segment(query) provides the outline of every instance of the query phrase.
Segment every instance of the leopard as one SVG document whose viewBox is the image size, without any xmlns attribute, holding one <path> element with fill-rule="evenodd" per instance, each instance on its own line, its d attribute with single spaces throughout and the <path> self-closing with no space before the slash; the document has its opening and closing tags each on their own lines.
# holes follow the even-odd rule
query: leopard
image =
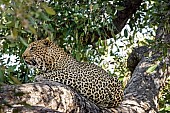
<svg viewBox="0 0 170 113">
<path fill-rule="evenodd" d="M 40 70 L 40 74 L 36 75 L 37 81 L 39 81 L 43 79 L 46 80 L 58 82 L 67 86 L 74 90 L 79 94 L 86 98 L 88 100 L 100 107 L 105 108 L 113 108 L 119 106 L 122 101 L 123 96 L 123 92 L 122 85 L 117 76 L 112 76 L 101 67 L 100 67 L 95 64 L 87 62 L 81 62 L 76 60 L 71 54 L 67 53 L 64 49 L 60 47 L 52 41 L 48 39 L 41 39 L 30 43 L 22 55 L 23 58 L 26 64 L 33 68 Z"/>
</svg>

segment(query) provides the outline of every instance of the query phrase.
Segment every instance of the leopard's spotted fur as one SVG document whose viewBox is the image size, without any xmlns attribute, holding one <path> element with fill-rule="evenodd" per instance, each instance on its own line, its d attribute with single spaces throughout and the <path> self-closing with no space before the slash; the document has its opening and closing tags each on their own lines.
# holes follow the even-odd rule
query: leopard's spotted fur
<svg viewBox="0 0 170 113">
<path fill-rule="evenodd" d="M 104 70 L 96 65 L 88 63 L 79 62 L 69 55 L 61 48 L 47 39 L 42 40 L 36 41 L 30 44 L 23 54 L 23 57 L 26 63 L 41 70 L 43 72 L 42 74 L 36 76 L 44 79 L 53 80 L 69 86 L 88 99 L 93 102 L 97 105 L 101 107 L 114 107 L 119 105 L 122 99 L 123 92 L 122 89 L 121 84 L 116 77 L 111 76 Z"/>
</svg>

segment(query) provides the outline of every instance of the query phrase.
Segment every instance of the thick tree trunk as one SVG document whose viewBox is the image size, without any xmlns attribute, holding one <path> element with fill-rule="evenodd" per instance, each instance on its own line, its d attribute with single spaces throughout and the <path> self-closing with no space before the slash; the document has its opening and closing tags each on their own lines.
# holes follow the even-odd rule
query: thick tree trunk
<svg viewBox="0 0 170 113">
<path fill-rule="evenodd" d="M 158 97 L 160 89 L 164 86 L 165 80 L 170 71 L 170 66 L 169 61 L 170 59 L 167 59 L 167 62 L 160 62 L 158 61 L 158 57 L 160 57 L 160 53 L 156 53 L 151 57 L 143 57 L 135 69 L 133 75 L 132 73 L 132 77 L 126 87 L 124 91 L 124 100 L 121 105 L 117 109 L 120 111 L 127 111 L 141 113 L 157 113 L 158 111 Z M 148 68 L 154 65 L 157 64 L 155 71 L 151 72 L 152 73 L 147 72 Z M 163 66 L 165 66 L 166 64 L 166 68 L 164 72 L 163 70 Z"/>
<path fill-rule="evenodd" d="M 39 83 L 31 83 L 19 85 L 10 85 L 1 86 L 0 99 L 1 107 L 1 111 L 6 112 L 22 111 L 23 113 L 28 112 L 35 112 L 37 113 L 48 112 L 69 113 L 89 113 L 87 112 L 93 111 L 93 113 L 99 113 L 100 109 L 92 103 L 87 100 L 83 97 L 79 95 L 68 87 L 62 84 L 54 82 L 46 81 Z"/>
<path fill-rule="evenodd" d="M 101 112 L 99 108 L 94 104 L 90 102 L 83 97 L 79 95 L 68 87 L 62 84 L 54 82 L 46 81 L 46 82 L 37 83 L 33 83 L 18 85 L 13 86 L 15 85 L 8 86 L 10 85 L 1 86 L 0 98 L 1 112 L 12 112 L 10 113 L 17 111 L 25 113 L 28 112 L 34 112 L 38 113 L 47 112 L 47 111 L 51 113 L 55 112 L 60 113 L 88 113 L 92 112 L 95 113 L 99 113 Z"/>
</svg>

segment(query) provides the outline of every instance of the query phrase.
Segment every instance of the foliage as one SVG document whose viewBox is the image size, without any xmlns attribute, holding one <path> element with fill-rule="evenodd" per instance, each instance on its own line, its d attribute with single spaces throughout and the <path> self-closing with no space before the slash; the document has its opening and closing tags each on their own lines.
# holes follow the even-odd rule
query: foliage
<svg viewBox="0 0 170 113">
<path fill-rule="evenodd" d="M 169 94 L 170 90 L 170 76 L 168 80 L 167 79 L 167 84 L 164 88 L 161 94 L 161 97 L 159 102 L 160 108 L 160 113 L 170 112 L 170 92 Z"/>
<path fill-rule="evenodd" d="M 151 0 L 146 0 L 142 3 L 140 8 L 132 18 L 128 22 L 126 26 L 122 31 L 122 33 L 115 35 L 113 31 L 116 29 L 112 20 L 116 18 L 116 12 L 124 9 L 123 5 L 123 1 L 117 0 L 113 1 L 105 0 L 89 1 L 57 0 L 0 0 L 0 35 L 1 39 L 0 44 L 0 82 L 4 83 L 17 84 L 28 82 L 32 81 L 35 74 L 35 70 L 30 70 L 25 64 L 21 56 L 27 45 L 31 42 L 35 40 L 44 38 L 48 37 L 54 41 L 62 47 L 74 57 L 79 61 L 86 61 L 90 62 L 95 63 L 101 66 L 112 74 L 120 77 L 122 81 L 127 74 L 128 76 L 128 70 L 126 67 L 126 63 L 127 53 L 130 52 L 132 47 L 137 46 L 143 45 L 147 45 L 155 47 L 155 40 L 154 42 L 155 31 L 160 23 L 164 23 L 164 27 L 167 31 L 169 27 L 168 19 L 164 15 L 169 11 L 168 0 L 161 1 Z M 112 38 L 107 40 L 101 40 L 107 37 L 107 32 L 102 28 L 106 28 L 112 32 Z M 164 52 L 164 57 L 168 56 L 166 48 L 170 46 L 165 44 L 160 43 Z M 11 66 L 11 57 L 3 57 L 6 56 L 15 56 L 16 58 Z M 96 40 L 96 32 L 99 36 L 100 39 Z M 162 106 L 162 102 L 167 102 L 161 100 L 161 107 L 165 107 L 167 106 Z M 142 34 L 142 37 L 139 37 L 138 33 Z M 170 99 L 170 97 L 165 97 L 164 99 Z M 164 90 L 165 94 L 167 94 L 167 90 Z"/>
<path fill-rule="evenodd" d="M 47 2 L 34 1 L 28 0 L 16 0 L 12 1 L 1 1 L 1 21 L 0 19 L 1 36 L 5 37 L 3 41 L 1 52 L 2 54 L 13 55 L 17 56 L 16 62 L 20 62 L 12 67 L 16 67 L 19 63 L 18 69 L 13 68 L 11 74 L 7 69 L 11 68 L 7 66 L 10 62 L 5 63 L 3 59 L 1 59 L 2 64 L 1 65 L 6 68 L 1 68 L 1 73 L 5 73 L 7 79 L 9 75 L 14 76 L 23 82 L 28 82 L 30 76 L 28 75 L 32 75 L 28 69 L 23 62 L 21 56 L 28 43 L 38 39 L 48 37 L 55 41 L 62 47 L 66 49 L 66 51 L 70 52 L 77 60 L 82 61 L 87 61 L 94 62 L 100 64 L 104 59 L 101 58 L 102 55 L 110 54 L 112 48 L 113 50 L 113 43 L 108 43 L 100 39 L 96 43 L 92 43 L 95 39 L 93 32 L 98 32 L 100 35 L 100 37 L 105 37 L 107 34 L 103 32 L 100 28 L 106 26 L 113 31 L 113 25 L 112 18 L 115 18 L 114 13 L 115 11 L 124 9 L 115 2 L 116 9 L 114 10 L 111 9 L 111 2 L 105 1 L 90 2 L 76 1 L 55 1 L 51 0 Z M 118 54 L 116 48 L 113 56 L 115 56 L 115 61 L 117 61 L 122 65 L 124 61 L 122 59 Z M 115 71 L 118 71 L 123 76 L 126 69 L 123 67 L 121 70 L 121 72 L 115 68 Z M 112 46 L 109 51 L 106 46 Z M 22 75 L 27 75 L 29 77 L 24 78 L 26 77 Z M 26 73 L 17 72 L 23 70 L 21 71 Z M 90 35 L 92 37 L 86 37 Z M 119 69 L 123 66 L 120 66 Z"/>
</svg>

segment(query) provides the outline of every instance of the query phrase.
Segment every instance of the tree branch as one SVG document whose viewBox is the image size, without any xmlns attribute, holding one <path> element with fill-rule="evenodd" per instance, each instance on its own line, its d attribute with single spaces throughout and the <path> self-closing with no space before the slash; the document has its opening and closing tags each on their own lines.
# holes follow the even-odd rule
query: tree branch
<svg viewBox="0 0 170 113">
<path fill-rule="evenodd" d="M 160 57 L 160 53 L 156 53 L 151 57 L 143 57 L 135 69 L 131 79 L 130 80 L 124 91 L 124 99 L 122 105 L 117 108 L 120 111 L 128 110 L 128 111 L 140 113 L 150 113 L 148 112 L 157 113 L 158 111 L 158 96 L 160 89 L 164 86 L 165 80 L 167 76 L 170 69 L 170 63 L 168 62 L 160 62 L 158 61 L 158 57 Z M 154 64 L 158 64 L 155 71 L 152 73 L 147 73 L 147 69 L 150 67 L 154 65 Z M 167 68 L 164 73 L 162 69 L 164 64 L 167 64 Z M 170 62 L 170 57 L 169 60 Z"/>
<path fill-rule="evenodd" d="M 9 85 L 1 86 L 0 98 L 1 110 L 5 112 L 9 111 L 14 112 L 12 111 L 19 110 L 28 111 L 33 110 L 39 113 L 46 112 L 44 111 L 63 113 L 84 113 L 82 112 L 88 113 L 89 111 L 93 111 L 93 113 L 99 113 L 100 111 L 98 107 L 94 104 L 90 102 L 83 97 L 78 94 L 70 89 L 70 88 L 62 84 L 54 82 L 46 81 L 41 82 L 43 83 L 31 83 L 19 85 Z"/>
<path fill-rule="evenodd" d="M 120 33 L 118 32 L 122 32 L 121 31 L 126 24 L 126 23 L 128 20 L 129 19 L 133 16 L 132 15 L 136 13 L 136 12 L 139 8 L 143 0 L 124 0 L 124 5 L 122 5 L 126 8 L 125 9 L 117 12 L 116 14 L 117 18 L 113 20 L 114 24 L 115 25 L 117 29 L 115 30 L 115 34 Z"/>
<path fill-rule="evenodd" d="M 88 37 L 88 39 L 90 39 L 88 42 L 88 44 L 90 44 L 98 41 L 100 37 L 101 38 L 103 39 L 101 40 L 110 39 L 108 38 L 113 38 L 113 34 L 115 34 L 115 35 L 119 33 L 123 29 L 127 22 L 132 16 L 132 15 L 136 13 L 136 12 L 139 8 L 143 0 L 124 0 L 123 5 L 122 5 L 124 8 L 124 10 L 118 11 L 117 12 L 115 16 L 116 16 L 116 18 L 112 20 L 115 27 L 115 29 L 112 29 L 115 31 L 109 30 L 107 26 L 100 28 L 100 30 L 106 32 L 105 36 L 99 36 L 101 35 L 97 33 L 99 32 L 94 32 L 88 35 L 86 38 Z M 93 42 L 91 42 L 91 37 L 93 33 L 94 35 L 95 33 L 95 38 Z"/>
<path fill-rule="evenodd" d="M 117 17 L 111 21 L 113 21 L 113 30 L 109 29 L 107 25 L 100 28 L 99 27 L 99 31 L 100 31 L 106 32 L 103 35 L 101 34 L 100 35 L 98 31 L 92 31 L 87 34 L 85 35 L 87 36 L 82 37 L 83 39 L 82 38 L 84 44 L 92 44 L 98 41 L 100 37 L 103 40 L 111 38 L 113 38 L 113 34 L 115 35 L 119 33 L 123 29 L 127 22 L 132 16 L 132 15 L 136 13 L 136 12 L 139 8 L 141 4 L 144 1 L 142 0 L 124 0 L 122 4 L 122 5 L 124 8 L 124 10 L 119 11 L 119 9 L 115 15 Z M 64 35 L 60 32 L 59 31 L 56 35 L 57 37 L 61 37 L 59 36 Z M 67 28 L 64 23 L 61 25 L 63 28 Z M 79 33 L 82 33 L 82 29 L 80 29 Z M 70 25 L 72 22 L 72 20 L 69 20 Z M 116 7 L 113 7 L 112 10 L 116 10 L 114 8 Z M 93 40 L 92 37 L 92 36 L 94 36 Z M 76 25 L 75 27 L 77 27 Z M 103 32 L 99 32 L 101 33 Z"/>
</svg>

